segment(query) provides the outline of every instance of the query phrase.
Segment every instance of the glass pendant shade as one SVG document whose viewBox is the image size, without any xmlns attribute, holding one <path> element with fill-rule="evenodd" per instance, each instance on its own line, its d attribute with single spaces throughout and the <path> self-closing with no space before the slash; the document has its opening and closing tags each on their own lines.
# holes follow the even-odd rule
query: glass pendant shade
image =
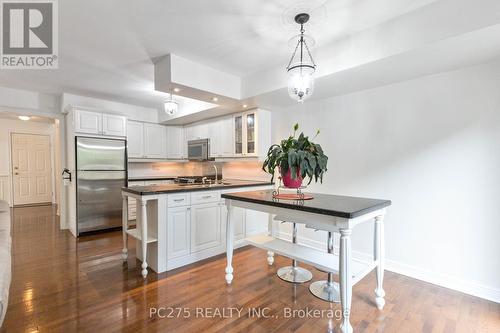
<svg viewBox="0 0 500 333">
<path fill-rule="evenodd" d="M 164 103 L 164 108 L 165 112 L 169 115 L 173 115 L 178 109 L 178 103 L 172 100 L 170 100 Z"/>
<path fill-rule="evenodd" d="M 288 71 L 288 93 L 291 98 L 299 102 L 302 102 L 312 95 L 314 88 L 314 74 L 315 70 L 314 67 L 306 67 L 299 66 L 290 68 Z"/>
</svg>

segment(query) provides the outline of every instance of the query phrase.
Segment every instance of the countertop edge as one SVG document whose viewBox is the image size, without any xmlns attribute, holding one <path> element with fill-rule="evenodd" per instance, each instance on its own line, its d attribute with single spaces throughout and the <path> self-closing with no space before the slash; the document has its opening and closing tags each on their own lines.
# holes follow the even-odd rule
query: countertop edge
<svg viewBox="0 0 500 333">
<path fill-rule="evenodd" d="M 275 184 L 271 182 L 257 182 L 255 183 L 240 184 L 228 185 L 222 185 L 209 187 L 205 187 L 201 186 L 192 188 L 186 186 L 181 188 L 176 189 L 172 189 L 160 191 L 143 192 L 135 190 L 131 188 L 125 188 L 127 187 L 122 188 L 122 191 L 142 196 L 165 194 L 185 192 L 205 191 L 218 190 L 237 188 L 251 187 L 260 186 L 271 186 Z"/>
<path fill-rule="evenodd" d="M 363 215 L 367 214 L 376 210 L 388 207 L 392 204 L 392 200 L 380 199 L 375 200 L 381 200 L 380 203 L 370 207 L 351 213 L 330 210 L 324 209 L 298 205 L 291 207 L 284 202 L 276 201 L 264 201 L 251 198 L 236 197 L 230 193 L 221 194 L 221 198 L 252 203 L 265 205 L 300 211 L 322 215 L 332 216 L 341 218 L 352 219 L 356 218 Z"/>
</svg>

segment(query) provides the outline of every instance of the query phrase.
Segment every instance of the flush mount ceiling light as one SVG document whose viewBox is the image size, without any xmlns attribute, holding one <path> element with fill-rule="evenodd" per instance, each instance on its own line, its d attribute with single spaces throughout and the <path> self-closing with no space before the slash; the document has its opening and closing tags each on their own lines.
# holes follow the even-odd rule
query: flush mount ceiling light
<svg viewBox="0 0 500 333">
<path fill-rule="evenodd" d="M 295 22 L 300 24 L 300 34 L 297 36 L 298 40 L 291 58 L 286 69 L 288 74 L 288 92 L 291 98 L 299 102 L 302 102 L 312 95 L 314 86 L 314 74 L 316 67 L 305 38 L 304 31 L 304 25 L 309 19 L 309 15 L 305 13 L 302 13 L 295 16 Z"/>
<path fill-rule="evenodd" d="M 30 117 L 28 116 L 18 116 L 18 119 L 25 121 L 31 120 L 30 119 Z"/>
<path fill-rule="evenodd" d="M 173 115 L 178 109 L 178 104 L 177 102 L 173 100 L 173 94 L 171 90 L 169 100 L 167 100 L 164 104 L 164 111 L 169 115 Z"/>
</svg>

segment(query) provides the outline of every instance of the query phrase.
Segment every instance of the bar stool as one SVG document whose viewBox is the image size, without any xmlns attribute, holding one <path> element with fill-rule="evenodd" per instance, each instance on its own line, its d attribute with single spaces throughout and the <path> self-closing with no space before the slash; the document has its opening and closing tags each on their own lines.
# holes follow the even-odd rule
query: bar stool
<svg viewBox="0 0 500 333">
<path fill-rule="evenodd" d="M 310 284 L 309 291 L 315 296 L 325 301 L 339 303 L 340 301 L 340 294 L 339 287 L 338 283 L 333 281 L 333 272 L 327 272 L 327 280 L 316 281 Z M 333 233 L 328 231 L 328 242 L 327 249 L 329 254 L 333 253 L 334 244 L 333 243 Z"/>
<path fill-rule="evenodd" d="M 277 273 L 278 277 L 285 281 L 293 283 L 303 283 L 308 281 L 312 279 L 312 273 L 308 270 L 304 268 L 299 267 L 296 260 L 292 260 L 292 266 L 288 266 L 278 269 Z M 297 243 L 297 225 L 293 221 L 292 243 Z M 287 221 L 283 221 L 283 223 Z"/>
</svg>

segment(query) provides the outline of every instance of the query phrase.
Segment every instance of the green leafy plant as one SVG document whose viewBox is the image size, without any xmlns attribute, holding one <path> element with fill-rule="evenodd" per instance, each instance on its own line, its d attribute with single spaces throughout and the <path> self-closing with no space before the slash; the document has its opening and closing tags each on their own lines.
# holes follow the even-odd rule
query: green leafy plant
<svg viewBox="0 0 500 333">
<path fill-rule="evenodd" d="M 293 180 L 297 178 L 297 170 L 300 170 L 300 175 L 304 180 L 306 176 L 310 178 L 308 184 L 314 179 L 316 183 L 319 179 L 322 183 L 323 176 L 327 169 L 327 165 L 328 157 L 324 154 L 321 146 L 310 141 L 308 136 L 305 136 L 303 132 L 296 138 L 296 134 L 299 128 L 299 124 L 295 124 L 293 128 L 293 135 L 286 139 L 282 140 L 280 144 L 274 144 L 269 148 L 266 159 L 263 164 L 262 169 L 266 172 L 272 175 L 271 182 L 274 178 L 276 167 L 278 167 L 282 175 L 286 174 L 290 168 Z M 316 135 L 312 140 L 314 140 L 320 133 L 318 128 Z"/>
</svg>

